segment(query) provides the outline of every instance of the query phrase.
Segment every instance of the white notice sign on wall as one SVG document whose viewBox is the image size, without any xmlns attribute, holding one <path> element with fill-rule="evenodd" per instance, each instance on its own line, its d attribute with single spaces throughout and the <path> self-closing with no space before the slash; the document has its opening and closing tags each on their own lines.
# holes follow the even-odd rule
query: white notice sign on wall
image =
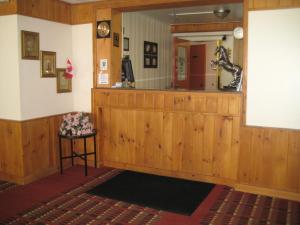
<svg viewBox="0 0 300 225">
<path fill-rule="evenodd" d="M 101 59 L 100 62 L 100 70 L 104 71 L 108 69 L 108 59 Z"/>
<path fill-rule="evenodd" d="M 108 84 L 109 83 L 108 80 L 108 73 L 106 73 L 100 72 L 98 76 L 98 84 Z"/>
</svg>

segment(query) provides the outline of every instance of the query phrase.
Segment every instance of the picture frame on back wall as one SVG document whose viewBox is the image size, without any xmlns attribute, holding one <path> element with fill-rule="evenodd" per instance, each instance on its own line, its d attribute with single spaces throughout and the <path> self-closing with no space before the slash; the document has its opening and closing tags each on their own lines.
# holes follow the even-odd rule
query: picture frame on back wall
<svg viewBox="0 0 300 225">
<path fill-rule="evenodd" d="M 123 50 L 125 51 L 129 51 L 129 38 L 128 37 L 124 37 L 123 42 Z"/>
<path fill-rule="evenodd" d="M 144 68 L 158 68 L 158 44 L 153 42 L 145 41 L 144 42 Z"/>
<path fill-rule="evenodd" d="M 72 79 L 67 79 L 65 76 L 66 69 L 64 68 L 58 68 L 56 69 L 57 75 L 57 93 L 61 93 L 72 92 Z"/>
<path fill-rule="evenodd" d="M 52 77 L 56 77 L 56 52 L 45 51 L 41 51 L 41 77 L 43 78 Z"/>
<path fill-rule="evenodd" d="M 28 31 L 22 30 L 21 33 L 21 43 L 22 55 L 22 59 L 39 60 L 39 33 L 35 32 Z"/>
</svg>

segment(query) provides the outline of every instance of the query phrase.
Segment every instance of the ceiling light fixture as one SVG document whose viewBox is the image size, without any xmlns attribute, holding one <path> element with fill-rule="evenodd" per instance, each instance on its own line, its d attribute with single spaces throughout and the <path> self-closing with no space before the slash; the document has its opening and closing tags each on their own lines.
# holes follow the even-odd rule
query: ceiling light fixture
<svg viewBox="0 0 300 225">
<path fill-rule="evenodd" d="M 222 19 L 228 16 L 231 11 L 229 9 L 225 9 L 221 8 L 222 9 L 214 10 L 213 12 L 215 16 Z"/>
<path fill-rule="evenodd" d="M 225 9 L 221 8 L 216 10 L 210 11 L 203 11 L 189 12 L 179 13 L 175 13 L 175 12 L 171 14 L 168 15 L 172 16 L 183 16 L 196 15 L 213 14 L 217 17 L 222 19 L 228 16 L 231 11 L 229 9 Z"/>
</svg>

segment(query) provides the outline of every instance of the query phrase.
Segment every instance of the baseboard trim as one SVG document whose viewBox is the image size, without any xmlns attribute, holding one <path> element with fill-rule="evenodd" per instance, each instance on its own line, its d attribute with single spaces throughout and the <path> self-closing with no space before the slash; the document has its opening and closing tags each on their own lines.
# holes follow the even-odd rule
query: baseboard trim
<svg viewBox="0 0 300 225">
<path fill-rule="evenodd" d="M 48 168 L 50 169 L 46 168 L 48 169 L 40 170 L 37 172 L 24 177 L 22 185 L 28 184 L 39 179 L 43 178 L 58 172 L 60 170 L 57 168 Z"/>
<path fill-rule="evenodd" d="M 276 197 L 291 200 L 296 201 L 300 201 L 300 193 L 285 191 L 267 188 L 254 186 L 243 184 L 237 184 L 234 186 L 235 190 L 244 192 L 262 195 L 273 197 Z"/>
</svg>

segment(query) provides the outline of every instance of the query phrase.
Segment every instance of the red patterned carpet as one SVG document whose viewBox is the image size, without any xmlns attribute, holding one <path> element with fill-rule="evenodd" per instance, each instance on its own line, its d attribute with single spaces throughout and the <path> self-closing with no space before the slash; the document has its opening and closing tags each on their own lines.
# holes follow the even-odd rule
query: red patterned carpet
<svg viewBox="0 0 300 225">
<path fill-rule="evenodd" d="M 99 169 L 89 168 L 89 176 L 83 176 L 83 168 L 79 166 L 75 166 L 65 171 L 64 175 L 56 174 L 24 186 L 17 186 L 4 191 L 0 195 L 0 224 L 12 224 L 16 225 L 29 224 L 33 224 L 37 225 L 46 224 L 52 225 L 56 224 L 89 224 L 112 225 L 228 225 L 242 225 L 246 224 L 261 225 L 265 224 L 276 225 L 295 225 L 300 224 L 300 203 L 296 202 L 239 192 L 235 191 L 228 187 L 217 185 L 205 200 L 191 216 L 186 216 L 152 209 L 97 196 L 86 194 L 86 191 L 120 173 L 120 171 L 107 168 L 103 168 Z"/>
<path fill-rule="evenodd" d="M 0 179 L 0 193 L 4 191 L 8 190 L 17 186 L 18 185 L 9 182 L 1 181 Z"/>
</svg>

